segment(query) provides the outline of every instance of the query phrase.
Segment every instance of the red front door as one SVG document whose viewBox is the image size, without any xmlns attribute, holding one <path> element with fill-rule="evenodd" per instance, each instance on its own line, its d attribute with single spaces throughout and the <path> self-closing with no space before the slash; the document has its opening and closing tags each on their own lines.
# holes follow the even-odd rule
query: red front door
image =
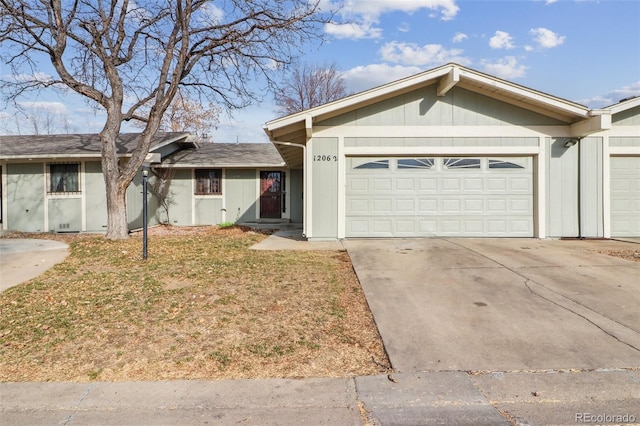
<svg viewBox="0 0 640 426">
<path fill-rule="evenodd" d="M 282 183 L 282 172 L 278 171 L 260 171 L 260 178 L 261 193 L 260 200 L 260 218 L 281 218 L 282 204 L 282 196 L 283 192 Z"/>
</svg>

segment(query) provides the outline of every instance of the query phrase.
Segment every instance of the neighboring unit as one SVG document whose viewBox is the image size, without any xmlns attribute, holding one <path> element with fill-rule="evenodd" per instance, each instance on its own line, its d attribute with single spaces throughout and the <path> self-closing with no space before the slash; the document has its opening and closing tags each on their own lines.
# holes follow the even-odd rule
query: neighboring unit
<svg viewBox="0 0 640 426">
<path fill-rule="evenodd" d="M 456 64 L 449 64 L 327 104 L 268 122 L 263 128 L 291 168 L 304 168 L 305 185 L 304 232 L 308 238 L 317 240 L 356 237 L 402 237 L 425 236 L 468 237 L 603 237 L 640 236 L 640 98 L 631 99 L 601 110 L 596 110 L 515 84 Z"/>
<path fill-rule="evenodd" d="M 287 221 L 302 221 L 301 194 L 301 173 L 289 170 L 272 144 L 198 144 L 192 136 L 186 133 L 157 133 L 148 156 L 150 171 L 148 201 L 149 199 L 149 224 L 167 223 L 180 226 L 195 225 L 212 225 L 224 222 Z M 97 134 L 77 135 L 0 136 L 0 164 L 2 180 L 2 229 L 29 232 L 106 232 L 107 217 L 105 185 L 101 169 L 100 143 Z M 142 224 L 141 171 L 127 190 L 127 215 L 130 229 L 140 228 Z M 117 143 L 122 162 L 127 160 L 136 144 L 137 134 L 121 134 Z"/>
</svg>

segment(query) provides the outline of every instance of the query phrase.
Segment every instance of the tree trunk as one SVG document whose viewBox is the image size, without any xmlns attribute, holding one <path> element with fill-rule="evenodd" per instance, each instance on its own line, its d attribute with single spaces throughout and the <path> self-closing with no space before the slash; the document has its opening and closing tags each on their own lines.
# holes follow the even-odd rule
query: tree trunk
<svg viewBox="0 0 640 426">
<path fill-rule="evenodd" d="M 124 239 L 128 238 L 128 229 L 126 205 L 126 187 L 123 187 L 117 183 L 113 186 L 108 183 L 110 179 L 104 179 L 107 183 L 106 189 L 107 203 L 107 216 L 108 220 L 106 238 L 109 239 Z"/>
<path fill-rule="evenodd" d="M 119 133 L 120 125 L 120 116 L 116 113 L 108 113 L 107 123 L 100 134 L 100 138 L 102 149 L 102 170 L 104 177 L 106 190 L 107 208 L 107 226 L 106 239 L 124 239 L 128 238 L 128 229 L 126 203 L 126 191 L 129 183 L 122 177 L 116 145 L 116 140 Z"/>
</svg>

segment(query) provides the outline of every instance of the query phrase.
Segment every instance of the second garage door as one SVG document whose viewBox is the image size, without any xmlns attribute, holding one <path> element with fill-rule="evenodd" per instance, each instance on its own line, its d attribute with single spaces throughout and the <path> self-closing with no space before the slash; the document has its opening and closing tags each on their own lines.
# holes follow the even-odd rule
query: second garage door
<svg viewBox="0 0 640 426">
<path fill-rule="evenodd" d="M 347 237 L 400 237 L 423 236 L 497 237 L 533 237 L 533 162 L 531 157 L 505 158 L 470 157 L 466 158 L 438 157 L 408 158 L 374 158 L 352 157 L 347 159 L 346 184 L 345 233 Z"/>
</svg>

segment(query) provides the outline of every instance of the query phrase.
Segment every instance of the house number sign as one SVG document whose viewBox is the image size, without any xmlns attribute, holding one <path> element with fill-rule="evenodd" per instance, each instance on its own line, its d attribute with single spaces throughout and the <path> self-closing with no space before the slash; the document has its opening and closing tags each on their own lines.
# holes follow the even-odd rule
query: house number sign
<svg viewBox="0 0 640 426">
<path fill-rule="evenodd" d="M 313 157 L 313 161 L 316 162 L 337 162 L 337 155 L 314 155 Z"/>
</svg>

